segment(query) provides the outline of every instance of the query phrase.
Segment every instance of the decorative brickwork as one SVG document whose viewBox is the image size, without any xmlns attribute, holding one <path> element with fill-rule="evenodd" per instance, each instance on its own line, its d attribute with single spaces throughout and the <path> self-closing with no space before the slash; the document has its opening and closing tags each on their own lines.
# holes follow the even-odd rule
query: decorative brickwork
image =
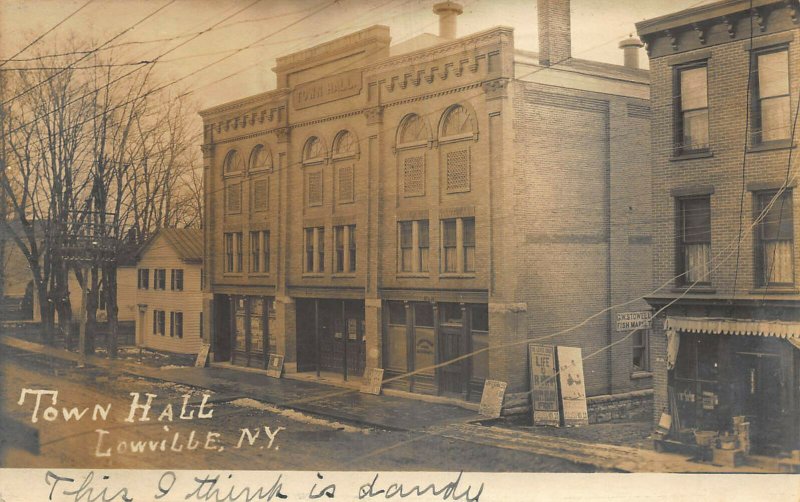
<svg viewBox="0 0 800 502">
<path fill-rule="evenodd" d="M 465 149 L 448 152 L 446 156 L 446 182 L 447 192 L 462 192 L 470 190 L 470 173 L 469 150 Z"/>
<path fill-rule="evenodd" d="M 404 161 L 403 174 L 403 195 L 407 197 L 414 196 L 420 196 L 425 194 L 425 181 L 424 156 L 407 157 Z"/>
</svg>

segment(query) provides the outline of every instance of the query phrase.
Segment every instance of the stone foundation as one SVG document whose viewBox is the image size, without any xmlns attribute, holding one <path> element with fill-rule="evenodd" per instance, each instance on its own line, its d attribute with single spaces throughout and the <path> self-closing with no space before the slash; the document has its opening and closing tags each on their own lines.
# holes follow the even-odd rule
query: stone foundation
<svg viewBox="0 0 800 502">
<path fill-rule="evenodd" d="M 653 412 L 653 389 L 645 389 L 620 394 L 593 396 L 587 399 L 589 423 L 602 423 L 620 420 L 624 421 L 635 420 L 650 420 Z M 515 393 L 505 395 L 502 413 L 504 415 L 526 414 L 530 415 L 531 407 L 528 393 Z"/>
</svg>

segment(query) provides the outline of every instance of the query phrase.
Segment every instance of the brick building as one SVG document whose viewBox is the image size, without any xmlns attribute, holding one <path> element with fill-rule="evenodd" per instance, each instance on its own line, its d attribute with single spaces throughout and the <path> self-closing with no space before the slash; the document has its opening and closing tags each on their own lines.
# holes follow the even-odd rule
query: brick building
<svg viewBox="0 0 800 502">
<path fill-rule="evenodd" d="M 574 328 L 541 343 L 580 346 L 587 355 L 622 338 L 612 322 L 618 310 L 647 310 L 645 301 L 608 309 L 642 295 L 651 278 L 649 134 L 649 88 L 647 72 L 636 67 L 637 40 L 625 42 L 629 67 L 571 58 L 568 1 L 539 1 L 540 53 L 515 49 L 513 28 L 498 27 L 456 38 L 456 19 L 462 7 L 449 1 L 435 5 L 441 32 L 391 46 L 388 27 L 376 26 L 276 59 L 277 90 L 203 110 L 206 226 L 205 249 L 210 333 L 215 360 L 229 361 L 235 351 L 249 352 L 252 365 L 263 365 L 269 351 L 285 354 L 288 372 L 328 372 L 356 378 L 368 367 L 383 367 L 388 378 L 421 369 L 415 376 L 391 382 L 395 388 L 477 401 L 485 378 L 507 381 L 507 408 L 529 406 L 526 341 Z M 651 386 L 645 337 L 627 339 L 584 361 L 588 396 L 643 397 Z M 426 368 L 488 346 L 489 350 L 434 370 Z"/>
<path fill-rule="evenodd" d="M 752 450 L 765 452 L 798 449 L 800 315 L 796 273 L 798 247 L 793 237 L 797 230 L 796 172 L 792 156 L 800 75 L 797 2 L 727 0 L 637 23 L 638 34 L 647 43 L 650 60 L 652 120 L 654 236 L 654 287 L 661 287 L 647 301 L 660 311 L 652 335 L 656 422 L 665 413 L 671 416 L 671 437 L 683 443 L 695 443 L 691 430 L 739 433 L 745 446 L 743 428 L 733 422 L 748 421 Z"/>
</svg>

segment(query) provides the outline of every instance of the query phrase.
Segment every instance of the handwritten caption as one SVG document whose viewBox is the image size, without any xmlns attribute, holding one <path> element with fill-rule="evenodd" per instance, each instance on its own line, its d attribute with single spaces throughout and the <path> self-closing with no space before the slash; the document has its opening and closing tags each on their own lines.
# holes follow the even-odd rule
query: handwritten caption
<svg viewBox="0 0 800 502">
<path fill-rule="evenodd" d="M 239 484 L 232 474 L 224 475 L 220 474 L 190 475 L 179 480 L 180 473 L 173 471 L 164 471 L 155 486 L 150 488 L 137 485 L 136 490 L 147 493 L 134 494 L 134 490 L 126 486 L 123 479 L 112 479 L 111 475 L 96 475 L 94 471 L 89 471 L 81 478 L 62 475 L 54 471 L 47 471 L 44 481 L 49 488 L 49 500 L 83 500 L 109 502 L 133 502 L 137 500 L 190 500 L 223 502 L 288 500 L 293 493 L 292 499 L 355 500 L 406 498 L 421 500 L 445 500 L 472 502 L 479 502 L 484 489 L 484 482 L 476 486 L 462 482 L 462 471 L 448 481 L 427 483 L 406 483 L 393 481 L 380 473 L 370 474 L 359 473 L 351 475 L 360 478 L 356 492 L 340 490 L 337 494 L 337 482 L 325 481 L 325 476 L 317 471 L 315 480 L 303 482 L 298 488 L 288 486 L 282 473 L 270 473 L 266 482 Z"/>
</svg>

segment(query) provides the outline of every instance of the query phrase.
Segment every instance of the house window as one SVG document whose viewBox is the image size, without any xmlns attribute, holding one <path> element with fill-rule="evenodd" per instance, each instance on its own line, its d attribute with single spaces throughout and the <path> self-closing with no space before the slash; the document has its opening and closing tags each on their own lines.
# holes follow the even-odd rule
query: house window
<svg viewBox="0 0 800 502">
<path fill-rule="evenodd" d="M 235 238 L 236 256 L 235 268 L 235 272 L 242 272 L 243 262 L 243 235 L 240 231 L 234 234 Z"/>
<path fill-rule="evenodd" d="M 184 273 L 183 269 L 171 269 L 171 289 L 177 291 L 183 291 L 184 287 Z"/>
<path fill-rule="evenodd" d="M 711 229 L 710 196 L 703 196 L 678 199 L 679 222 L 678 235 L 677 272 L 679 276 L 679 284 L 696 284 L 709 285 L 711 281 L 710 261 L 711 257 Z"/>
<path fill-rule="evenodd" d="M 457 222 L 456 218 L 442 221 L 442 246 L 443 250 L 442 257 L 443 262 L 442 267 L 442 272 L 457 272 L 457 260 L 456 256 L 457 252 L 457 237 L 456 232 Z"/>
<path fill-rule="evenodd" d="M 633 333 L 632 346 L 632 362 L 634 371 L 650 371 L 648 341 L 648 334 L 646 330 L 640 329 Z"/>
<path fill-rule="evenodd" d="M 761 217 L 756 230 L 756 264 L 758 285 L 763 287 L 772 286 L 788 286 L 794 284 L 793 260 L 793 220 L 792 197 L 791 191 L 786 190 L 779 194 L 775 191 L 757 193 L 756 213 L 755 218 Z"/>
<path fill-rule="evenodd" d="M 263 264 L 263 272 L 268 273 L 270 270 L 270 231 L 262 231 L 262 240 L 263 248 L 262 246 Z"/>
<path fill-rule="evenodd" d="M 442 240 L 441 273 L 456 273 L 465 272 L 470 273 L 475 271 L 475 218 L 469 218 L 455 218 L 442 220 L 441 228 Z"/>
<path fill-rule="evenodd" d="M 153 310 L 153 334 L 158 335 L 165 336 L 165 311 L 159 310 Z"/>
<path fill-rule="evenodd" d="M 204 270 L 202 267 L 200 270 L 200 289 L 201 291 L 205 289 L 205 279 Z"/>
<path fill-rule="evenodd" d="M 676 125 L 676 154 L 683 154 L 707 150 L 709 145 L 708 101 L 707 94 L 707 65 L 703 63 L 677 68 L 676 73 L 677 86 L 676 106 L 677 110 Z"/>
<path fill-rule="evenodd" d="M 253 211 L 264 211 L 268 209 L 268 194 L 269 180 L 265 177 L 253 180 Z"/>
<path fill-rule="evenodd" d="M 233 248 L 234 244 L 233 239 L 233 233 L 227 233 L 224 235 L 225 241 L 225 272 L 230 273 L 234 271 L 234 252 Z"/>
<path fill-rule="evenodd" d="M 475 222 L 473 218 L 467 218 L 463 220 L 463 242 L 464 264 L 464 272 L 475 272 Z"/>
<path fill-rule="evenodd" d="M 174 337 L 183 338 L 183 312 L 170 312 L 170 337 Z"/>
<path fill-rule="evenodd" d="M 154 269 L 154 273 L 153 275 L 154 279 L 153 284 L 153 289 L 158 290 L 166 290 L 166 269 Z"/>
<path fill-rule="evenodd" d="M 346 272 L 353 272 L 357 269 L 355 261 L 356 257 L 355 225 L 334 226 L 334 235 L 335 247 L 334 251 L 335 271 L 339 273 Z"/>
<path fill-rule="evenodd" d="M 307 173 L 307 198 L 309 206 L 319 206 L 323 204 L 323 173 L 319 171 Z"/>
<path fill-rule="evenodd" d="M 401 272 L 428 272 L 429 244 L 429 227 L 428 220 L 416 220 L 414 221 L 402 221 L 398 223 L 399 237 L 400 246 L 399 244 L 398 270 Z"/>
<path fill-rule="evenodd" d="M 324 250 L 324 227 L 305 228 L 305 252 L 306 256 L 305 273 L 315 273 L 324 272 L 324 261 L 325 257 Z"/>
<path fill-rule="evenodd" d="M 201 340 L 204 339 L 204 316 L 203 312 L 199 312 L 199 333 Z"/>
<path fill-rule="evenodd" d="M 786 48 L 756 53 L 754 64 L 757 77 L 753 83 L 755 100 L 753 98 L 753 135 L 754 143 L 761 143 L 788 139 L 791 135 L 790 126 L 790 105 L 788 63 L 788 52 Z"/>
<path fill-rule="evenodd" d="M 143 268 L 138 270 L 138 289 L 147 290 L 149 287 L 149 269 Z"/>
<path fill-rule="evenodd" d="M 338 168 L 338 203 L 344 203 L 353 202 L 354 198 L 354 165 L 346 165 Z"/>
<path fill-rule="evenodd" d="M 250 234 L 250 271 L 256 273 L 260 272 L 261 258 L 261 233 L 258 231 L 251 231 Z"/>
</svg>

